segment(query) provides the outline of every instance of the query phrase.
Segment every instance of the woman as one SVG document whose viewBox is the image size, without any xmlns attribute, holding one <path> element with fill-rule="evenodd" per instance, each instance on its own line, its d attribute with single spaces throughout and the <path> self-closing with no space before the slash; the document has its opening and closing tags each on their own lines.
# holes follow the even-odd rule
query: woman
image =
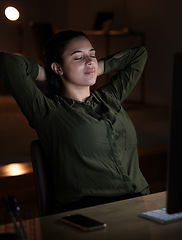
<svg viewBox="0 0 182 240">
<path fill-rule="evenodd" d="M 135 130 L 129 118 L 121 105 L 138 81 L 143 71 L 147 56 L 146 50 L 143 46 L 119 52 L 97 62 L 95 51 L 87 37 L 84 33 L 75 31 L 63 31 L 54 36 L 45 47 L 45 54 L 47 61 L 45 69 L 25 58 L 7 53 L 0 53 L 0 76 L 20 107 L 30 124 L 37 132 L 41 144 L 50 164 L 50 171 L 53 175 L 55 198 L 55 206 L 58 212 L 86 206 L 148 194 L 148 185 L 139 168 L 137 148 L 137 140 Z M 116 72 L 107 85 L 92 92 L 89 88 L 95 84 L 98 75 Z M 44 95 L 37 87 L 36 81 L 47 81 L 47 88 Z"/>
</svg>

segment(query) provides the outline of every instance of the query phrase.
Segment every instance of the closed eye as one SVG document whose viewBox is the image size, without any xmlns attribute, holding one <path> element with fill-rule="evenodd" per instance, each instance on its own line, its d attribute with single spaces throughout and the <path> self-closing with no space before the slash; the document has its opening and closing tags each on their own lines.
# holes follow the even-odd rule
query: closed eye
<svg viewBox="0 0 182 240">
<path fill-rule="evenodd" d="M 84 53 L 82 52 L 84 51 L 78 50 L 76 52 L 75 50 L 72 54 L 71 52 L 71 56 L 74 55 L 75 55 L 74 60 L 80 60 L 84 58 L 84 57 L 82 54 L 81 56 L 79 55 Z M 91 49 L 89 50 L 90 54 L 91 59 L 92 58 L 96 58 L 96 53 L 95 49 Z"/>
<path fill-rule="evenodd" d="M 74 60 L 79 60 L 83 59 L 83 56 L 79 56 L 81 57 L 75 57 Z M 90 55 L 91 58 L 96 58 L 96 56 L 94 55 Z"/>
<path fill-rule="evenodd" d="M 78 58 L 74 58 L 74 60 L 81 60 L 83 58 L 81 57 L 76 57 Z"/>
</svg>

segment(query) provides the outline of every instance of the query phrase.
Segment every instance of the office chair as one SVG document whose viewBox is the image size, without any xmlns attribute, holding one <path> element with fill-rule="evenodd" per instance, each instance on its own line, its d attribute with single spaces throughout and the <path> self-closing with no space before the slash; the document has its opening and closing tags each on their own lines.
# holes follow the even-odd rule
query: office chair
<svg viewBox="0 0 182 240">
<path fill-rule="evenodd" d="M 36 187 L 38 199 L 39 215 L 42 216 L 49 215 L 55 213 L 54 207 L 54 198 L 53 189 L 52 176 L 49 170 L 49 168 L 46 156 L 44 154 L 40 143 L 39 140 L 33 140 L 31 143 L 30 148 L 30 152 L 33 169 L 34 174 L 35 178 Z"/>
</svg>

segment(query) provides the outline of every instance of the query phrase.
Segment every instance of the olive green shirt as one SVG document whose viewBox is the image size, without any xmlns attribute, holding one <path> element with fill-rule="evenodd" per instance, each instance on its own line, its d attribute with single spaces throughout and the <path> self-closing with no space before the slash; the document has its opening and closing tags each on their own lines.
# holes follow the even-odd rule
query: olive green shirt
<svg viewBox="0 0 182 240">
<path fill-rule="evenodd" d="M 54 100 L 46 97 L 38 88 L 35 82 L 38 72 L 38 65 L 30 60 L 20 56 L 16 56 L 9 53 L 0 53 L 0 76 L 13 96 L 32 127 L 36 130 L 44 151 L 50 163 L 50 170 L 53 174 L 54 189 L 56 198 L 56 206 L 62 206 L 68 204 L 85 196 L 101 196 L 105 197 L 120 196 L 127 194 L 139 193 L 144 194 L 148 194 L 148 185 L 139 168 L 137 146 L 137 139 L 134 127 L 127 114 L 121 105 L 135 85 L 141 76 L 147 57 L 147 53 L 145 47 L 140 47 L 132 49 L 126 50 L 126 55 L 119 58 L 115 54 L 104 59 L 104 74 L 108 73 L 115 72 L 110 81 L 107 85 L 97 90 L 92 91 L 90 97 L 84 102 L 77 101 L 61 96 L 55 96 Z"/>
</svg>

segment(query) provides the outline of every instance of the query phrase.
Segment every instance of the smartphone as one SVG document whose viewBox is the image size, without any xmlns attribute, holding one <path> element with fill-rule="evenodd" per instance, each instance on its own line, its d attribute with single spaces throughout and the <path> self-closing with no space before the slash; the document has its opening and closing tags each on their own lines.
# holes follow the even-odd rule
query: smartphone
<svg viewBox="0 0 182 240">
<path fill-rule="evenodd" d="M 76 214 L 74 215 L 69 215 L 61 218 L 61 222 L 62 220 L 63 222 L 71 225 L 85 231 L 89 231 L 94 230 L 101 229 L 106 227 L 106 223 L 103 223 L 94 219 L 90 218 L 80 214 Z"/>
</svg>

